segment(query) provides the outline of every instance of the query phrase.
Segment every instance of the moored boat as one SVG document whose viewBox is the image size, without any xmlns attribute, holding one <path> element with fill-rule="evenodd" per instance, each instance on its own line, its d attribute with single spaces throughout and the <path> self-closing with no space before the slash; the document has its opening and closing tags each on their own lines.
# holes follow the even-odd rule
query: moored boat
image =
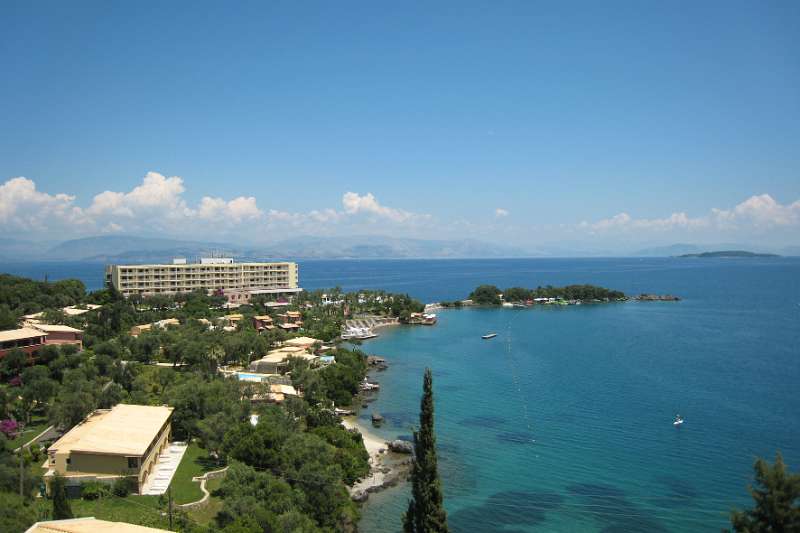
<svg viewBox="0 0 800 533">
<path fill-rule="evenodd" d="M 488 334 L 482 335 L 481 339 L 489 339 L 493 338 L 497 336 L 497 333 L 490 333 Z"/>
</svg>

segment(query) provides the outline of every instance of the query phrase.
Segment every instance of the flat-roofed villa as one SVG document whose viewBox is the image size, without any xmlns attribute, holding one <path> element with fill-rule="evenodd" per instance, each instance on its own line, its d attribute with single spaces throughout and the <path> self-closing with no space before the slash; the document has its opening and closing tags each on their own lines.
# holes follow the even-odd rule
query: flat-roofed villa
<svg viewBox="0 0 800 533">
<path fill-rule="evenodd" d="M 97 304 L 85 304 L 77 306 L 68 306 L 61 309 L 66 315 L 71 316 L 78 316 L 86 313 L 90 311 L 98 309 L 103 306 Z"/>
<path fill-rule="evenodd" d="M 273 350 L 267 353 L 267 355 L 257 360 L 252 361 L 248 367 L 251 372 L 257 372 L 271 374 L 278 373 L 288 367 L 289 358 L 301 358 L 307 360 L 313 366 L 318 362 L 319 358 L 316 354 L 310 353 L 308 349 L 300 346 L 286 346 Z"/>
<path fill-rule="evenodd" d="M 40 348 L 44 346 L 47 334 L 40 330 L 29 327 L 25 327 L 6 331 L 0 331 L 0 357 L 4 357 L 8 352 L 16 348 L 21 349 L 30 356 L 35 356 Z"/>
<path fill-rule="evenodd" d="M 164 329 L 168 328 L 170 326 L 180 326 L 180 320 L 176 318 L 168 318 L 170 319 L 165 319 L 149 324 L 145 324 L 133 326 L 129 332 L 130 336 L 136 337 L 144 332 L 152 330 L 153 327 Z"/>
<path fill-rule="evenodd" d="M 274 322 L 271 316 L 267 315 L 257 315 L 252 317 L 254 328 L 258 331 L 269 330 L 274 329 Z"/>
<path fill-rule="evenodd" d="M 110 483 L 121 477 L 136 478 L 138 491 L 141 491 L 150 474 L 154 469 L 160 455 L 169 445 L 173 407 L 119 404 L 110 409 L 100 409 L 93 412 L 83 421 L 74 427 L 48 448 L 47 472 L 43 475 L 48 488 L 53 476 L 57 474 L 66 478 L 67 486 L 76 486 L 87 481 L 98 481 Z"/>
<path fill-rule="evenodd" d="M 66 325 L 56 324 L 37 324 L 33 327 L 47 334 L 45 344 L 72 344 L 77 345 L 81 350 L 82 346 L 82 339 L 83 331 Z"/>
<path fill-rule="evenodd" d="M 122 522 L 115 522 L 103 520 L 99 520 L 93 517 L 86 517 L 82 518 L 78 518 L 37 522 L 25 531 L 25 533 L 169 533 L 169 530 L 160 529 L 148 527 Z"/>
<path fill-rule="evenodd" d="M 284 346 L 299 347 L 304 349 L 309 350 L 314 347 L 314 345 L 318 343 L 322 344 L 322 341 L 318 339 L 305 336 L 285 340 L 283 343 Z"/>
<path fill-rule="evenodd" d="M 24 327 L 0 332 L 0 359 L 10 351 L 17 348 L 22 350 L 31 357 L 37 356 L 40 349 L 47 344 L 74 344 L 82 349 L 82 331 L 68 326 L 43 324 L 26 324 Z"/>
</svg>

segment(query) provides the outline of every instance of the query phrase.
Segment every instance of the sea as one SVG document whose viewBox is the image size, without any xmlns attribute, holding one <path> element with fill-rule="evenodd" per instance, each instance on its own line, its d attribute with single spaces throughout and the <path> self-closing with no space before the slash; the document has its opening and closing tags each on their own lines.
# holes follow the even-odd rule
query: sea
<svg viewBox="0 0 800 533">
<path fill-rule="evenodd" d="M 425 302 L 465 298 L 475 286 L 486 283 L 504 287 L 589 283 L 633 293 L 677 294 L 679 302 L 633 302 L 523 309 L 467 309 L 439 311 L 436 326 L 402 326 L 380 329 L 380 337 L 364 343 L 363 350 L 387 358 L 389 368 L 370 377 L 382 385 L 374 400 L 358 416 L 366 427 L 373 411 L 384 415 L 385 425 L 370 430 L 386 438 L 409 438 L 417 421 L 424 369 L 433 369 L 439 466 L 450 526 L 456 532 L 680 532 L 717 531 L 728 526 L 731 509 L 752 504 L 747 491 L 757 456 L 773 460 L 779 450 L 792 471 L 800 471 L 800 258 L 597 258 L 577 259 L 300 261 L 301 284 L 308 289 L 338 286 L 345 290 L 376 289 L 407 293 Z M 363 509 L 362 532 L 398 532 L 409 495 L 407 484 L 371 495 Z M 88 263 L 0 263 L 0 271 L 41 279 L 80 278 L 92 290 L 102 286 L 103 265 Z M 686 420 L 680 428 L 671 424 L 678 413 Z M 494 339 L 482 340 L 483 333 L 498 333 Z"/>
</svg>

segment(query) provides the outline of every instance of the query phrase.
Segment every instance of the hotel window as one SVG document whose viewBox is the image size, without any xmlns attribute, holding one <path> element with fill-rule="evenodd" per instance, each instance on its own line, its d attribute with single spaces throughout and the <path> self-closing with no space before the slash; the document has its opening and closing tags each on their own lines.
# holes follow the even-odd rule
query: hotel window
<svg viewBox="0 0 800 533">
<path fill-rule="evenodd" d="M 128 468 L 130 469 L 134 469 L 138 468 L 139 464 L 139 460 L 138 457 L 128 457 Z"/>
</svg>

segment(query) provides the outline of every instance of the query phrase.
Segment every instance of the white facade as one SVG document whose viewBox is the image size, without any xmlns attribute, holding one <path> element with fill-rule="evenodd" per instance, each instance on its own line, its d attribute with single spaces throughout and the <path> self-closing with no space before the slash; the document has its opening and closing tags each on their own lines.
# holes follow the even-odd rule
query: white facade
<svg viewBox="0 0 800 533">
<path fill-rule="evenodd" d="M 259 262 L 235 263 L 231 260 L 219 261 L 223 258 L 214 258 L 214 261 L 205 260 L 198 263 L 186 263 L 135 265 L 110 265 L 106 267 L 106 280 L 124 296 L 134 295 L 171 294 L 198 290 L 215 291 L 249 291 L 253 293 L 290 293 L 299 292 L 298 283 L 298 268 L 296 263 L 288 262 L 265 263 Z"/>
</svg>

